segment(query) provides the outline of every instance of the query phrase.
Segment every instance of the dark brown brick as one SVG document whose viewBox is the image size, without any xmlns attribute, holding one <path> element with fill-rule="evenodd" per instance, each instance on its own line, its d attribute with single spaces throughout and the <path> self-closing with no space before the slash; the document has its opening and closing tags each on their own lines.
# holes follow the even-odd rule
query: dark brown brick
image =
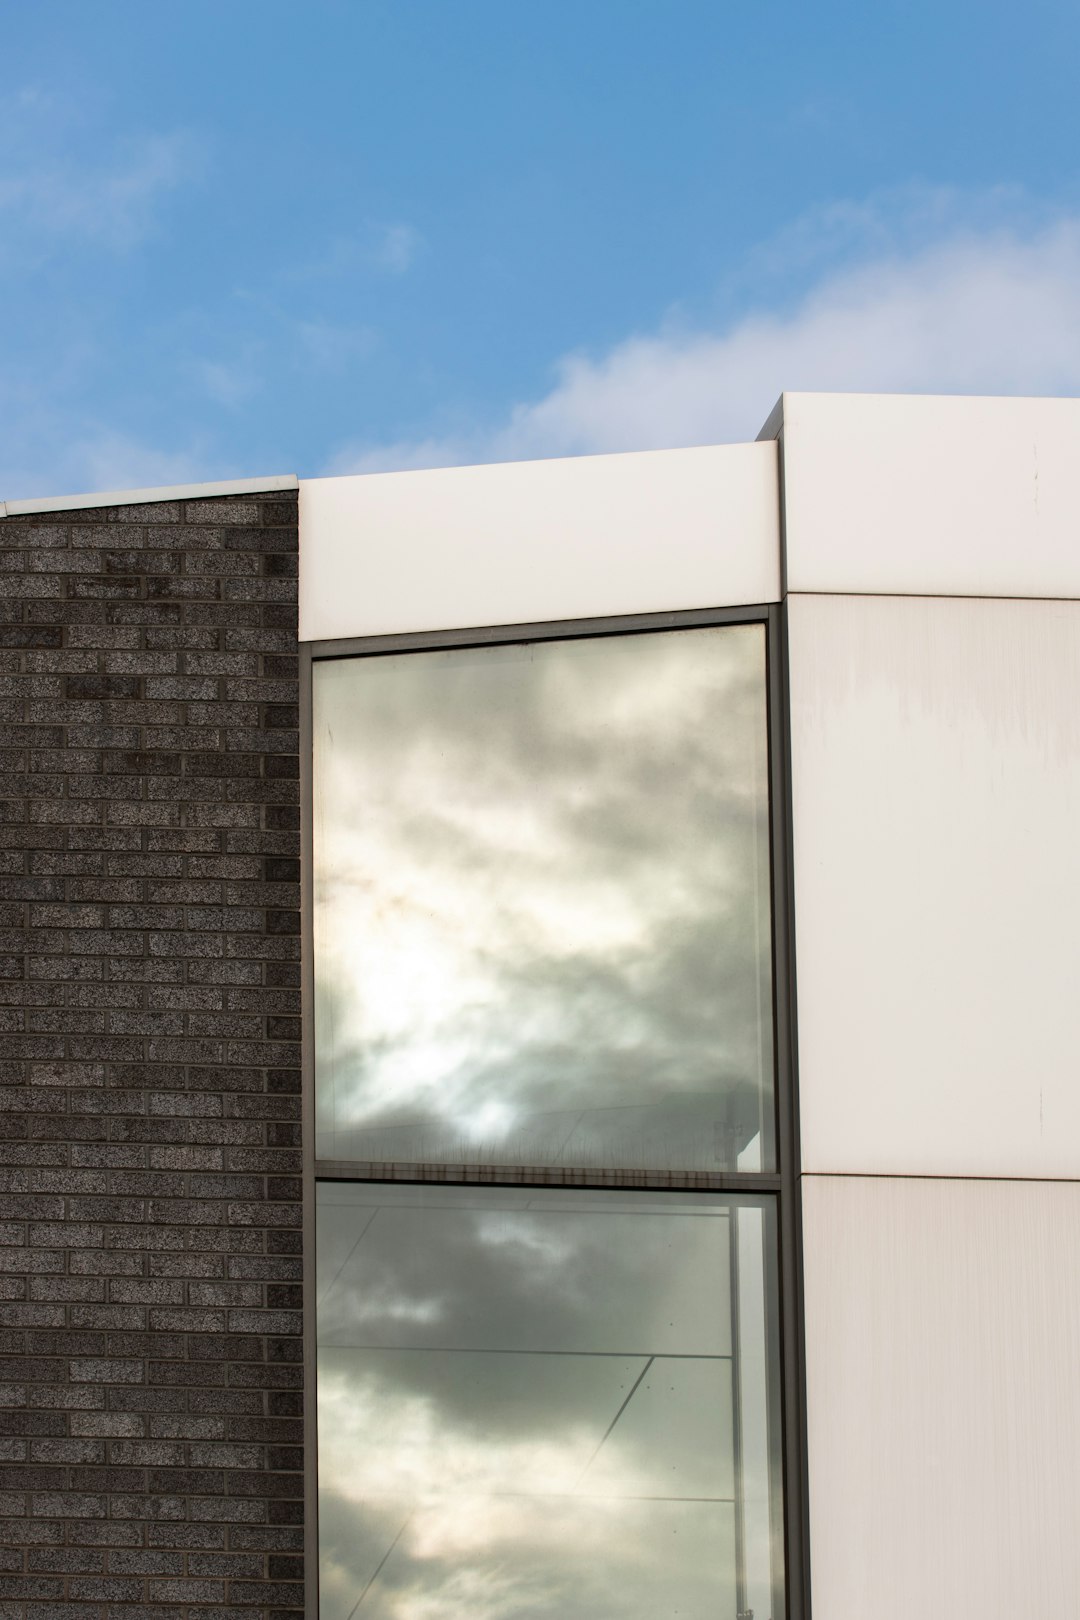
<svg viewBox="0 0 1080 1620">
<path fill-rule="evenodd" d="M 301 1609 L 303 1436 L 299 1084 L 299 856 L 295 494 L 15 516 L 0 526 L 0 1291 L 0 1482 L 20 1495 L 0 1537 L 0 1587 L 19 1620 L 184 1619 L 191 1613 L 280 1615 Z"/>
</svg>

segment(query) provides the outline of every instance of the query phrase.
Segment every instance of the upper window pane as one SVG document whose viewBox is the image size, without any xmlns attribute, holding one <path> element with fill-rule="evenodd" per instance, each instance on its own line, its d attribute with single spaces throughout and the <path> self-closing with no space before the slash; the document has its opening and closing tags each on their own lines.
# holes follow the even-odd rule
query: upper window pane
<svg viewBox="0 0 1080 1620">
<path fill-rule="evenodd" d="M 772 1169 L 773 1059 L 764 625 L 753 624 L 352 658 L 316 663 L 313 683 L 317 1154 L 332 1159 L 687 1171 Z"/>
</svg>

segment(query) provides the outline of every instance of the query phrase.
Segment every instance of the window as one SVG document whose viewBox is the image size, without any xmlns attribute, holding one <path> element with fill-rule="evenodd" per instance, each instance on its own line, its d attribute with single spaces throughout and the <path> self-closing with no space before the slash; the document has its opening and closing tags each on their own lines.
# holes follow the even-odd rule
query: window
<svg viewBox="0 0 1080 1620">
<path fill-rule="evenodd" d="M 547 628 L 316 658 L 312 670 L 320 1602 L 322 1620 L 655 1620 L 658 1615 L 779 1620 L 784 1610 L 777 1107 L 766 622 L 745 614 L 743 622 Z"/>
</svg>

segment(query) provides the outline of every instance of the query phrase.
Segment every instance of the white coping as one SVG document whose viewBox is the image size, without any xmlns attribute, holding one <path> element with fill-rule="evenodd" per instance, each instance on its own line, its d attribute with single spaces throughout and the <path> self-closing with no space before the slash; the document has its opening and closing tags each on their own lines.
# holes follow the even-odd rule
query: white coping
<svg viewBox="0 0 1080 1620">
<path fill-rule="evenodd" d="M 0 502 L 0 517 L 137 504 L 147 504 L 184 499 L 196 499 L 259 493 L 273 493 L 297 489 L 300 482 L 295 475 L 275 475 L 270 477 L 220 481 L 75 495 Z"/>
<path fill-rule="evenodd" d="M 1080 598 L 1080 399 L 1067 399 L 787 393 L 782 398 L 782 416 L 786 589 L 796 592 Z M 776 411 L 766 426 L 780 432 Z"/>
<path fill-rule="evenodd" d="M 307 480 L 300 482 L 300 640 L 305 641 L 767 603 L 779 600 L 779 498 L 776 444 L 760 443 Z"/>
</svg>

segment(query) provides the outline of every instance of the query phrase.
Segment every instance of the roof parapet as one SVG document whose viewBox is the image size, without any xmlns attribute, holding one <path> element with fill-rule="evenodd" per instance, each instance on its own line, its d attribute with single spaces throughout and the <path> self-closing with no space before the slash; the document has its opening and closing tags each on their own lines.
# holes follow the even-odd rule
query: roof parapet
<svg viewBox="0 0 1080 1620">
<path fill-rule="evenodd" d="M 0 517 L 79 510 L 124 505 L 137 505 L 185 499 L 198 499 L 247 494 L 266 494 L 299 489 L 299 479 L 294 475 L 275 475 L 269 477 L 219 481 L 64 496 L 0 502 Z"/>
</svg>

